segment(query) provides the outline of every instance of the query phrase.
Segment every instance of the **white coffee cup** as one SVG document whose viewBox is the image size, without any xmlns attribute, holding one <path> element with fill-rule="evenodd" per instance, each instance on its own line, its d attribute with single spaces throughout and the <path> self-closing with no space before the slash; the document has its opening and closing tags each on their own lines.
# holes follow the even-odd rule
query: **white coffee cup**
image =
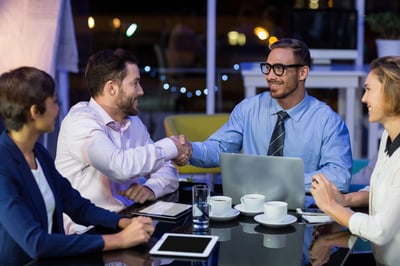
<svg viewBox="0 0 400 266">
<path fill-rule="evenodd" d="M 243 196 L 242 196 L 240 200 L 241 200 L 241 203 L 245 211 L 252 212 L 262 212 L 263 208 L 263 205 L 265 201 L 265 196 L 260 194 L 247 194 Z"/>
<path fill-rule="evenodd" d="M 227 196 L 213 196 L 209 198 L 210 211 L 210 215 L 215 216 L 227 216 L 231 210 L 232 208 L 232 198 Z"/>
<path fill-rule="evenodd" d="M 287 214 L 288 209 L 288 205 L 287 202 L 279 201 L 269 201 L 264 203 L 264 215 L 266 220 L 270 222 L 283 222 Z"/>
<path fill-rule="evenodd" d="M 286 246 L 286 242 L 287 236 L 286 234 L 264 234 L 263 239 L 263 245 L 268 248 L 282 248 Z"/>
</svg>

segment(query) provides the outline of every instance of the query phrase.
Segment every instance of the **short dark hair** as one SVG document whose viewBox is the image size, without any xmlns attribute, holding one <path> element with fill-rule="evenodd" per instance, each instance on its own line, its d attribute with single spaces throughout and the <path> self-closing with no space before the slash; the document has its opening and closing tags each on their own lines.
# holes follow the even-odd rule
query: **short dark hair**
<svg viewBox="0 0 400 266">
<path fill-rule="evenodd" d="M 388 115 L 400 115 L 400 56 L 384 56 L 386 57 L 381 57 L 374 60 L 370 63 L 370 71 L 376 74 L 379 80 L 382 84 L 383 90 L 384 112 Z"/>
<path fill-rule="evenodd" d="M 311 62 L 312 62 L 310 53 L 309 48 L 305 43 L 299 40 L 295 39 L 285 38 L 286 39 L 281 39 L 274 43 L 270 46 L 270 50 L 272 50 L 278 48 L 291 48 L 297 61 L 294 63 L 298 64 L 302 64 L 307 65 L 310 69 L 311 67 Z"/>
<path fill-rule="evenodd" d="M 29 110 L 32 105 L 36 105 L 40 114 L 43 114 L 46 110 L 45 102 L 48 97 L 53 97 L 55 94 L 55 83 L 52 77 L 44 71 L 33 67 L 29 67 L 23 66 L 4 73 L 0 76 L 0 112 L 6 129 L 19 131 L 31 118 L 29 114 Z"/>
<path fill-rule="evenodd" d="M 134 55 L 130 51 L 120 48 L 119 48 L 114 51 L 112 50 L 103 50 L 96 53 L 91 56 L 88 61 L 85 72 L 85 78 L 88 89 L 91 96 L 94 97 L 100 95 L 104 86 L 107 81 L 112 80 L 120 84 L 126 75 L 126 63 L 129 63 L 138 65 L 138 61 Z"/>
</svg>

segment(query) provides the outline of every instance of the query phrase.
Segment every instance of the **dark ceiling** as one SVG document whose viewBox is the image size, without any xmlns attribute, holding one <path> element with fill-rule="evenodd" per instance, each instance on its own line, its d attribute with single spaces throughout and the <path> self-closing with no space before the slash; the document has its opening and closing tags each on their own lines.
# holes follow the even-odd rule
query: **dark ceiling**
<svg viewBox="0 0 400 266">
<path fill-rule="evenodd" d="M 207 11 L 207 0 L 179 0 L 157 1 L 149 3 L 144 1 L 122 0 L 115 0 L 111 1 L 101 0 L 71 0 L 72 6 L 80 6 L 80 10 L 77 10 L 78 13 L 85 12 L 89 9 L 91 14 L 106 14 L 117 13 L 122 14 L 161 15 L 166 14 L 205 15 Z M 244 13 L 259 14 L 268 6 L 282 7 L 293 6 L 294 0 L 221 0 L 216 0 L 217 14 L 237 14 L 240 12 Z"/>
<path fill-rule="evenodd" d="M 157 64 L 153 46 L 158 43 L 163 48 L 167 46 L 169 36 L 174 26 L 181 23 L 188 24 L 200 38 L 204 47 L 206 39 L 206 26 L 207 0 L 176 0 L 160 1 L 106 0 L 71 0 L 73 15 L 75 19 L 75 24 L 81 64 L 84 65 L 88 56 L 96 50 L 108 48 L 113 49 L 120 46 L 133 50 L 139 57 L 140 62 L 152 65 Z M 231 66 L 233 61 L 253 59 L 263 55 L 266 49 L 266 44 L 252 39 L 255 35 L 250 32 L 255 24 L 268 23 L 273 26 L 272 33 L 280 38 L 286 37 L 293 10 L 306 7 L 309 1 L 299 0 L 216 0 L 217 10 L 217 32 L 216 41 L 218 57 L 217 65 L 220 61 L 222 66 Z M 111 29 L 109 25 L 113 17 L 123 17 L 131 21 L 140 20 L 140 28 L 133 38 L 129 39 L 123 38 L 123 33 Z M 399 0 L 390 0 L 380 1 L 366 0 L 366 12 L 381 10 L 399 10 L 400 4 Z M 243 47 L 233 47 L 225 45 L 227 32 L 233 29 L 247 32 L 247 44 Z M 328 2 L 334 3 L 334 9 L 344 8 L 349 9 L 355 9 L 355 1 L 342 0 L 328 1 L 320 1 L 320 9 L 326 9 Z M 103 23 L 99 19 L 95 30 L 88 30 L 86 20 L 89 15 L 102 18 Z M 366 35 L 366 54 L 375 49 L 370 47 L 369 34 L 367 30 Z M 375 56 L 375 54 L 366 55 L 367 60 Z M 304 28 L 308 27 L 308 23 L 304 23 L 304 19 L 300 19 L 303 23 Z M 326 44 L 332 44 L 328 40 Z"/>
</svg>

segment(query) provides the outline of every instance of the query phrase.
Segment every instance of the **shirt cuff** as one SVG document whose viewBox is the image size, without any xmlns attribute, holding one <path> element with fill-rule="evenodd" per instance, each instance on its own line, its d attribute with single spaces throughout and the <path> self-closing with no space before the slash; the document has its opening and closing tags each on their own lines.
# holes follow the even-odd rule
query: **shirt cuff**
<svg viewBox="0 0 400 266">
<path fill-rule="evenodd" d="M 351 235 L 349 238 L 348 242 L 348 246 L 351 250 L 353 248 L 358 238 L 356 235 Z"/>
<path fill-rule="evenodd" d="M 351 233 L 357 235 L 357 236 L 361 236 L 361 234 L 360 230 L 361 226 L 365 220 L 365 216 L 369 215 L 368 214 L 357 212 L 356 212 L 352 214 L 349 221 L 349 229 Z"/>
<path fill-rule="evenodd" d="M 156 142 L 155 143 L 156 148 L 161 148 L 163 151 L 165 155 L 165 160 L 170 160 L 175 159 L 178 155 L 178 150 L 174 142 L 169 138 L 164 138 Z"/>
<path fill-rule="evenodd" d="M 363 188 L 358 191 L 363 191 L 370 192 L 370 186 L 368 185 Z"/>
<path fill-rule="evenodd" d="M 193 142 L 191 143 L 192 147 L 192 154 L 191 158 L 201 158 L 201 150 L 195 142 Z"/>
</svg>

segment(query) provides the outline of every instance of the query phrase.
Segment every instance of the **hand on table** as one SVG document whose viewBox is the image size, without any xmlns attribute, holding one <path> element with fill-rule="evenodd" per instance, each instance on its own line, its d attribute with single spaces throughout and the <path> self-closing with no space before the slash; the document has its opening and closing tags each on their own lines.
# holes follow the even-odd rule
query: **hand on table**
<svg viewBox="0 0 400 266">
<path fill-rule="evenodd" d="M 147 217 L 140 216 L 133 218 L 122 218 L 118 224 L 120 227 L 124 227 L 120 232 L 113 234 L 108 234 L 102 235 L 104 242 L 104 246 L 103 251 L 107 251 L 111 250 L 128 248 L 136 246 L 148 242 L 155 229 L 151 218 Z"/>
<path fill-rule="evenodd" d="M 126 225 L 124 229 L 118 233 L 120 238 L 121 245 L 125 248 L 134 246 L 148 242 L 155 229 L 152 222 L 152 218 L 140 216 L 136 217 L 130 219 L 130 223 Z"/>
<path fill-rule="evenodd" d="M 153 191 L 147 187 L 136 183 L 133 183 L 127 190 L 119 192 L 120 195 L 122 195 L 127 198 L 138 203 L 143 203 L 146 201 L 151 201 L 155 200 L 155 195 Z"/>
</svg>

